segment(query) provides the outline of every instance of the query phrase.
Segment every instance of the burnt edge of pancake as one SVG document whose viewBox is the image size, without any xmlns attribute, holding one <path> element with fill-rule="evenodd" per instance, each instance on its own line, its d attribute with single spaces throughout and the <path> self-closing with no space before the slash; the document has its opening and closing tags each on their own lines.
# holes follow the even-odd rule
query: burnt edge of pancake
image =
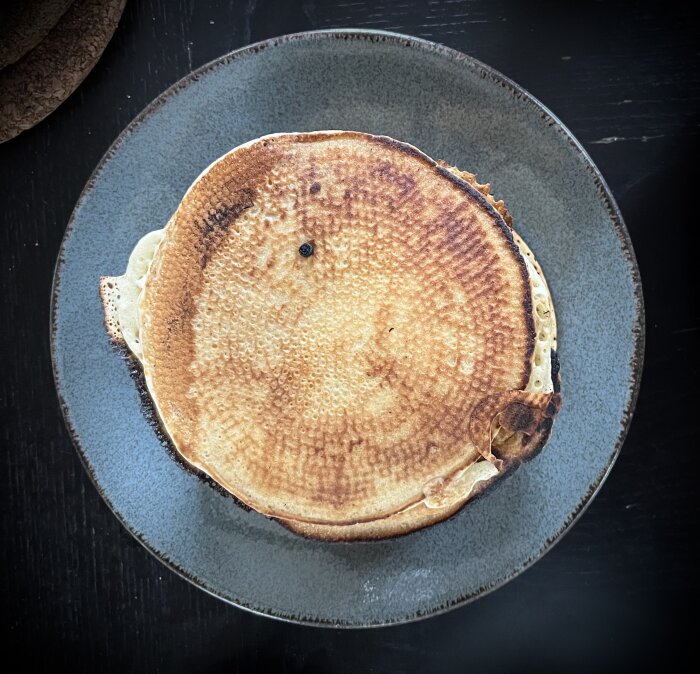
<svg viewBox="0 0 700 674">
<path fill-rule="evenodd" d="M 234 503 L 245 511 L 250 512 L 252 508 L 230 493 L 204 472 L 199 470 L 187 462 L 179 453 L 164 428 L 148 390 L 142 365 L 138 359 L 133 355 L 124 341 L 109 336 L 111 349 L 125 361 L 129 375 L 135 383 L 144 416 L 151 427 L 160 443 L 166 450 L 168 455 L 182 470 L 195 476 L 221 495 L 232 499 Z"/>
<path fill-rule="evenodd" d="M 518 466 L 529 461 L 540 453 L 550 438 L 555 420 L 561 408 L 562 403 L 560 367 L 558 353 L 552 348 L 550 354 L 552 366 L 551 374 L 553 389 L 550 402 L 543 412 L 539 422 L 532 432 L 528 434 L 517 429 L 516 432 L 521 432 L 520 449 L 512 460 L 504 461 L 502 475 L 506 474 Z M 522 418 L 517 418 L 517 413 L 510 419 L 521 428 L 527 428 L 535 417 L 533 411 L 525 407 Z M 499 453 L 499 444 L 492 444 L 492 453 L 498 458 L 502 458 Z"/>
</svg>

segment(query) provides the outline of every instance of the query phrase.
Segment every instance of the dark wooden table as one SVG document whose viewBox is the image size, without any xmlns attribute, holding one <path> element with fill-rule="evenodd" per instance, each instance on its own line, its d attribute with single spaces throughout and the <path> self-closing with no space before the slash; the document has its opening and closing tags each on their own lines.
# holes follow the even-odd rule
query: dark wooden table
<svg viewBox="0 0 700 674">
<path fill-rule="evenodd" d="M 698 332 L 700 319 L 690 266 L 699 249 L 690 245 L 691 229 L 697 229 L 695 168 L 699 156 L 700 88 L 698 26 L 682 5 L 590 1 L 575 9 L 567 2 L 361 1 L 268 0 L 214 1 L 129 0 L 120 25 L 100 62 L 75 94 L 48 119 L 0 148 L 1 410 L 0 482 L 2 634 L 32 672 L 67 664 L 75 671 L 213 672 L 226 671 L 329 672 L 595 671 L 649 666 L 694 647 L 690 629 L 698 598 L 697 562 L 689 544 L 697 533 Z M 49 293 L 56 254 L 71 210 L 92 169 L 119 132 L 158 93 L 192 69 L 232 49 L 273 35 L 310 29 L 350 26 L 390 29 L 442 42 L 483 60 L 522 84 L 556 113 L 581 140 L 607 178 L 626 218 L 641 268 L 647 312 L 647 349 L 643 384 L 631 430 L 615 470 L 583 518 L 552 552 L 509 585 L 467 607 L 412 625 L 366 631 L 344 631 L 299 627 L 252 615 L 214 599 L 168 571 L 118 524 L 91 484 L 74 451 L 59 412 L 51 376 L 48 327 Z"/>
</svg>

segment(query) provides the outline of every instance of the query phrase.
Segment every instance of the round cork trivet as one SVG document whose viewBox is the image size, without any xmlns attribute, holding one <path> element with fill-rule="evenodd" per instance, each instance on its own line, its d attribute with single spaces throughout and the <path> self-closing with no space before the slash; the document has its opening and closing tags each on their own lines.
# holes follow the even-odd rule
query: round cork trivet
<svg viewBox="0 0 700 674">
<path fill-rule="evenodd" d="M 73 0 L 22 0 L 18 2 L 9 2 L 0 7 L 0 69 L 14 63 L 41 42 L 55 25 L 71 4 Z"/>
<path fill-rule="evenodd" d="M 95 65 L 113 34 L 122 13 L 126 0 L 75 0 L 55 26 L 41 42 L 18 61 L 0 71 L 0 143 L 8 140 L 36 124 L 56 109 L 74 91 Z"/>
</svg>

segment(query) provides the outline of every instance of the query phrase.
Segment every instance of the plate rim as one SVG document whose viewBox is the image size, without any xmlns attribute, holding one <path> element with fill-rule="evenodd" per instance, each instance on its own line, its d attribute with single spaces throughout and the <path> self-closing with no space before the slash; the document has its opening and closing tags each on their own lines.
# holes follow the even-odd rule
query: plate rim
<svg viewBox="0 0 700 674">
<path fill-rule="evenodd" d="M 154 99 L 122 130 L 103 155 L 84 186 L 74 206 L 59 247 L 52 279 L 49 322 L 52 375 L 64 423 L 82 464 L 99 495 L 123 527 L 150 553 L 170 570 L 213 597 L 251 613 L 294 624 L 332 628 L 370 628 L 406 624 L 448 612 L 493 592 L 521 574 L 553 548 L 582 516 L 607 479 L 619 456 L 631 423 L 641 384 L 645 346 L 645 310 L 640 272 L 631 239 L 616 201 L 606 181 L 586 150 L 561 120 L 545 105 L 520 85 L 492 67 L 469 55 L 437 42 L 397 32 L 374 29 L 352 28 L 335 28 L 292 33 L 270 38 L 246 45 L 216 58 L 192 71 L 172 84 Z M 70 409 L 62 393 L 57 366 L 57 302 L 65 256 L 64 248 L 72 233 L 77 214 L 85 200 L 94 187 L 103 169 L 134 130 L 173 96 L 188 87 L 203 75 L 243 57 L 252 56 L 266 49 L 298 41 L 332 40 L 334 39 L 392 43 L 435 53 L 470 68 L 506 88 L 511 94 L 536 110 L 547 125 L 556 129 L 578 155 L 594 183 L 613 226 L 623 254 L 629 264 L 634 291 L 635 317 L 632 331 L 633 351 L 630 361 L 631 376 L 628 382 L 628 397 L 621 416 L 621 427 L 608 463 L 600 472 L 557 532 L 521 565 L 494 583 L 448 601 L 430 610 L 381 621 L 356 621 L 340 619 L 314 618 L 269 610 L 221 594 L 172 560 L 130 525 L 117 510 L 98 481 L 72 422 Z"/>
</svg>

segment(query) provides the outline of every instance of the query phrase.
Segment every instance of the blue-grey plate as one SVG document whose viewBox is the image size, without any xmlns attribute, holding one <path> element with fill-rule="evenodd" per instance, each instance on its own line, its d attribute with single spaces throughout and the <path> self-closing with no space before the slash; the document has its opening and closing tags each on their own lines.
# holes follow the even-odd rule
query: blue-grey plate
<svg viewBox="0 0 700 674">
<path fill-rule="evenodd" d="M 412 621 L 463 604 L 505 583 L 543 555 L 577 518 L 602 484 L 620 450 L 636 398 L 643 353 L 643 312 L 640 280 L 629 237 L 611 194 L 586 152 L 550 111 L 506 77 L 466 55 L 420 39 L 377 31 L 341 30 L 290 35 L 241 49 L 206 65 L 171 87 L 139 115 L 117 139 L 89 180 L 69 223 L 57 265 L 53 292 L 52 351 L 56 384 L 67 423 L 81 457 L 102 496 L 128 530 L 169 567 L 212 594 L 247 609 L 275 617 L 319 625 L 366 626 Z M 192 181 L 213 160 L 240 143 L 270 132 L 346 129 L 389 135 L 487 178 L 506 201 L 518 229 L 535 252 L 547 275 L 557 310 L 564 403 L 550 442 L 542 454 L 448 521 L 405 537 L 381 542 L 331 543 L 304 539 L 256 513 L 243 511 L 235 502 L 184 469 L 167 452 L 147 419 L 125 361 L 111 349 L 103 324 L 98 291 L 99 275 L 122 273 L 134 243 L 147 231 L 164 225 Z"/>
</svg>

